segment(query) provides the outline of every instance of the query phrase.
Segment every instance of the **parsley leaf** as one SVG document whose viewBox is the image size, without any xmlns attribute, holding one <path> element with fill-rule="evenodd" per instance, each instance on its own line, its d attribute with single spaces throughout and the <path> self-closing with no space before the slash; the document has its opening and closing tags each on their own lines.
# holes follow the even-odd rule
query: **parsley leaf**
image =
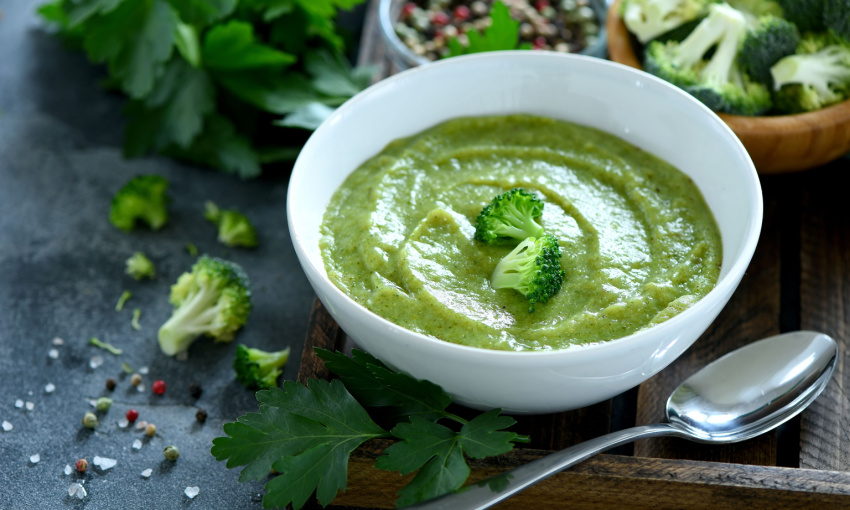
<svg viewBox="0 0 850 510">
<path fill-rule="evenodd" d="M 234 20 L 211 28 L 207 33 L 204 40 L 202 50 L 202 58 L 204 65 L 214 70 L 234 70 L 264 67 L 278 67 L 291 64 L 297 60 L 295 56 L 280 51 L 256 41 L 252 25 L 246 22 Z"/>
<path fill-rule="evenodd" d="M 353 450 L 368 439 L 387 436 L 386 432 L 374 423 L 366 412 L 348 392 L 340 381 L 313 380 L 305 386 L 292 381 L 285 381 L 283 389 L 273 388 L 256 393 L 261 412 L 242 416 L 234 423 L 224 424 L 224 432 L 230 437 L 220 437 L 213 440 L 212 454 L 219 460 L 227 460 L 227 468 L 245 466 L 240 475 L 240 481 L 255 480 L 267 476 L 272 467 L 282 474 L 266 484 L 268 492 L 264 498 L 264 507 L 283 506 L 291 503 L 296 510 L 300 508 L 315 490 L 320 503 L 325 506 L 346 486 L 348 457 Z"/>
<path fill-rule="evenodd" d="M 234 174 L 244 179 L 253 178 L 261 174 L 260 157 L 248 138 L 239 134 L 233 124 L 227 117 L 217 114 L 212 114 L 205 119 L 203 131 L 198 135 L 190 146 L 184 149 L 174 146 L 169 148 L 165 152 L 178 158 L 200 164 L 210 165 L 227 173 Z"/>
<path fill-rule="evenodd" d="M 179 14 L 181 19 L 186 23 L 193 25 L 207 25 L 225 17 L 233 12 L 237 4 L 238 0 L 168 0 L 170 3 Z"/>
<path fill-rule="evenodd" d="M 354 349 L 350 358 L 341 352 L 334 353 L 323 349 L 316 349 L 317 355 L 324 360 L 326 368 L 338 375 L 355 398 L 366 407 L 389 407 L 398 415 L 409 416 L 419 416 L 426 419 L 436 419 L 450 416 L 446 409 L 451 402 L 450 396 L 439 386 L 427 380 L 418 380 L 405 374 L 394 372 L 381 362 L 366 352 Z"/>
<path fill-rule="evenodd" d="M 517 434 L 500 430 L 516 423 L 511 417 L 498 416 L 499 410 L 491 410 L 464 424 L 459 433 L 444 426 L 418 417 L 412 417 L 410 423 L 400 423 L 392 430 L 392 434 L 403 440 L 389 447 L 376 462 L 376 468 L 400 472 L 406 474 L 419 470 L 413 480 L 399 492 L 400 497 L 396 503 L 400 507 L 436 497 L 460 489 L 470 472 L 463 456 L 464 452 L 473 459 L 504 453 L 513 448 L 512 441 Z"/>
<path fill-rule="evenodd" d="M 116 8 L 100 16 L 90 18 L 85 29 L 84 46 L 91 60 L 95 62 L 107 62 L 111 74 L 119 83 L 123 91 L 133 98 L 142 98 L 152 90 L 155 78 L 160 72 L 164 63 L 170 58 L 174 45 L 175 32 L 179 19 L 168 3 L 163 0 L 123 0 Z"/>
<path fill-rule="evenodd" d="M 311 102 L 299 108 L 284 118 L 274 122 L 277 126 L 290 127 L 314 130 L 326 119 L 332 114 L 335 109 L 319 102 Z"/>
<path fill-rule="evenodd" d="M 448 40 L 449 52 L 449 57 L 482 52 L 531 48 L 528 44 L 519 44 L 519 27 L 520 23 L 511 17 L 509 8 L 502 1 L 498 1 L 493 5 L 490 15 L 491 23 L 483 32 L 469 31 L 467 37 L 469 42 L 468 46 L 463 46 L 456 37 Z"/>
</svg>

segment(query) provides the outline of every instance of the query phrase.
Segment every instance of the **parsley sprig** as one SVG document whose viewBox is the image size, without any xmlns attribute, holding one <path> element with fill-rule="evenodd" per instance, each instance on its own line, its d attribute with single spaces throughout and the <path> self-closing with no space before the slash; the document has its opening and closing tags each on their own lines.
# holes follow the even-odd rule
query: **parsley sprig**
<svg viewBox="0 0 850 510">
<path fill-rule="evenodd" d="M 465 457 L 476 459 L 506 453 L 514 444 L 528 439 L 506 430 L 516 422 L 494 409 L 467 420 L 450 412 L 451 398 L 438 385 L 395 372 L 366 352 L 354 350 L 351 357 L 338 352 L 316 349 L 327 368 L 339 377 L 331 381 L 312 379 L 305 385 L 286 380 L 283 387 L 258 392 L 259 413 L 250 413 L 223 427 L 227 436 L 214 439 L 211 453 L 219 460 L 226 460 L 228 469 L 243 466 L 239 481 L 260 480 L 273 468 L 278 474 L 265 485 L 264 507 L 283 507 L 290 503 L 295 510 L 300 509 L 314 492 L 320 504 L 327 506 L 339 491 L 346 488 L 348 459 L 353 450 L 370 439 L 391 438 L 398 440 L 376 460 L 376 468 L 408 474 L 418 472 L 399 493 L 397 506 L 405 506 L 458 490 L 471 473 Z M 390 423 L 388 432 L 373 420 L 366 408 Z"/>
<path fill-rule="evenodd" d="M 490 14 L 491 23 L 482 31 L 471 30 L 467 33 L 468 45 L 464 46 L 457 37 L 453 37 L 448 40 L 449 56 L 460 56 L 460 55 L 494 51 L 521 49 L 531 49 L 531 44 L 519 42 L 519 22 L 512 18 L 509 8 L 502 1 L 498 1 L 493 4 Z"/>
<path fill-rule="evenodd" d="M 344 57 L 344 43 L 334 24 L 338 9 L 350 9 L 364 0 L 55 0 L 40 7 L 41 17 L 71 45 L 83 49 L 93 63 L 105 64 L 109 74 L 107 84 L 128 96 L 124 153 L 130 157 L 161 153 L 249 178 L 258 176 L 264 163 L 293 159 L 306 138 L 302 130 L 314 130 L 337 106 L 370 84 L 371 69 L 351 69 Z"/>
</svg>

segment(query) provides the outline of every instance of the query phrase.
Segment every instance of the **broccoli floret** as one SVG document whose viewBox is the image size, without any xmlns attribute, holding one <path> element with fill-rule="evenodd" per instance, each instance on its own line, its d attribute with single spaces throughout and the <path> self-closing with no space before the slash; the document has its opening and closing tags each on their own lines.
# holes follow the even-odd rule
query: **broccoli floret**
<svg viewBox="0 0 850 510">
<path fill-rule="evenodd" d="M 239 246 L 253 248 L 258 245 L 255 228 L 251 223 L 246 216 L 234 210 L 222 210 L 211 201 L 205 202 L 205 218 L 214 224 L 218 226 L 218 240 L 224 244 L 232 247 Z"/>
<path fill-rule="evenodd" d="M 850 0 L 830 0 L 824 2 L 823 18 L 824 26 L 846 42 L 850 42 Z"/>
<path fill-rule="evenodd" d="M 739 47 L 746 33 L 746 20 L 743 13 L 725 4 L 713 4 L 707 17 L 703 19 L 690 35 L 680 43 L 673 41 L 664 42 L 654 41 L 647 46 L 645 56 L 645 70 L 684 89 L 713 110 L 719 112 L 746 115 L 758 115 L 768 110 L 772 104 L 768 88 L 752 80 L 740 69 L 736 61 Z M 708 60 L 703 59 L 714 49 Z"/>
<path fill-rule="evenodd" d="M 127 290 L 123 291 L 118 300 L 115 307 L 116 312 L 122 311 L 125 304 L 132 296 L 131 292 Z"/>
<path fill-rule="evenodd" d="M 675 29 L 693 20 L 703 17 L 707 14 L 709 6 L 718 0 L 628 0 L 621 4 L 623 21 L 630 32 L 643 44 Z"/>
<path fill-rule="evenodd" d="M 529 312 L 533 312 L 535 302 L 545 302 L 560 290 L 565 273 L 560 264 L 560 249 L 557 239 L 550 234 L 546 234 L 539 238 L 528 237 L 515 248 L 510 253 L 500 260 L 491 276 L 491 284 L 494 289 L 502 289 L 507 288 L 514 289 L 524 295 L 529 302 Z"/>
<path fill-rule="evenodd" d="M 217 342 L 227 342 L 233 339 L 238 329 L 246 323 L 252 307 L 252 301 L 249 280 L 243 269 L 235 263 L 203 255 L 198 259 L 189 272 L 183 273 L 171 288 L 170 301 L 175 307 L 173 314 L 160 328 L 158 338 L 161 350 L 169 356 L 186 351 L 194 340 L 202 334 L 211 337 Z"/>
<path fill-rule="evenodd" d="M 776 0 L 783 10 L 783 17 L 796 25 L 801 32 L 809 32 L 807 31 L 819 32 L 825 30 L 824 21 L 824 11 L 825 5 L 838 0 Z"/>
<path fill-rule="evenodd" d="M 817 110 L 846 99 L 850 96 L 850 44 L 826 34 L 807 34 L 802 39 L 796 54 L 785 57 L 779 61 L 770 69 L 774 82 L 774 102 L 777 110 L 784 113 L 800 113 Z"/>
<path fill-rule="evenodd" d="M 142 252 L 136 252 L 126 260 L 126 274 L 137 280 L 141 280 L 145 278 L 151 279 L 155 277 L 155 268 L 151 260 Z"/>
<path fill-rule="evenodd" d="M 738 54 L 738 63 L 743 71 L 756 81 L 768 86 L 772 83 L 770 69 L 778 60 L 788 55 L 795 53 L 800 40 L 800 36 L 796 26 L 783 18 L 771 15 L 764 15 L 758 18 L 754 18 L 750 24 L 749 29 Z"/>
<path fill-rule="evenodd" d="M 544 203 L 532 194 L 522 189 L 516 188 L 496 196 L 488 205 L 484 207 L 476 219 L 475 239 L 490 244 L 494 244 L 508 240 L 523 240 L 529 237 L 540 237 L 543 233 L 543 227 L 534 220 L 542 216 Z"/>
<path fill-rule="evenodd" d="M 135 227 L 137 220 L 146 223 L 152 230 L 157 230 L 164 226 L 168 220 L 167 206 L 169 199 L 166 193 L 168 186 L 168 181 L 163 177 L 156 175 L 141 175 L 132 179 L 119 190 L 113 198 L 109 217 L 112 224 L 118 228 L 129 232 Z"/>
<path fill-rule="evenodd" d="M 249 389 L 266 389 L 277 386 L 277 379 L 282 373 L 282 368 L 289 358 L 290 348 L 274 352 L 268 352 L 255 348 L 250 348 L 242 344 L 238 344 L 233 365 L 237 380 Z"/>
</svg>

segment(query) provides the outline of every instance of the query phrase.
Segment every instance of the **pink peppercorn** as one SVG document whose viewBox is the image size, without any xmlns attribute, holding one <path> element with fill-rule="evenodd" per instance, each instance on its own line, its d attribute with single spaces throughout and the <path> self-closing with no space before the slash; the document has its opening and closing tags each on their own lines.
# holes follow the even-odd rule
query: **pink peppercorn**
<svg viewBox="0 0 850 510">
<path fill-rule="evenodd" d="M 547 43 L 546 38 L 541 36 L 537 36 L 532 43 L 533 49 L 542 49 Z"/>
<path fill-rule="evenodd" d="M 406 18 L 410 16 L 417 8 L 416 4 L 412 2 L 407 2 L 403 7 L 401 13 L 402 18 Z"/>
<path fill-rule="evenodd" d="M 455 8 L 453 14 L 455 18 L 462 21 L 466 21 L 470 18 L 471 14 L 470 8 L 464 5 L 460 5 Z"/>
<path fill-rule="evenodd" d="M 138 411 L 134 409 L 129 409 L 126 413 L 125 417 L 128 421 L 129 422 L 135 422 L 139 415 Z"/>
<path fill-rule="evenodd" d="M 166 383 L 162 380 L 157 380 L 153 382 L 152 386 L 152 390 L 155 394 L 160 395 L 164 394 L 166 390 Z"/>
<path fill-rule="evenodd" d="M 449 15 L 444 12 L 441 11 L 434 13 L 431 20 L 434 25 L 439 26 L 443 26 L 447 25 L 450 21 Z"/>
<path fill-rule="evenodd" d="M 88 462 L 84 459 L 80 458 L 82 459 L 78 459 L 75 463 L 76 470 L 81 473 L 83 473 L 87 470 L 88 466 Z"/>
</svg>

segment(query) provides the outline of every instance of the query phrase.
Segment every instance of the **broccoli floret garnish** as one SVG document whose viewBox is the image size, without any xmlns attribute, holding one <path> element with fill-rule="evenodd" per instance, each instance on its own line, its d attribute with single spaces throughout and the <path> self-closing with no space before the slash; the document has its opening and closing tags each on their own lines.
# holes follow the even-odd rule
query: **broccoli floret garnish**
<svg viewBox="0 0 850 510">
<path fill-rule="evenodd" d="M 511 288 L 523 294 L 529 302 L 529 312 L 534 312 L 534 303 L 545 302 L 560 290 L 565 272 L 560 265 L 560 249 L 557 239 L 548 233 L 539 238 L 529 237 L 524 240 L 498 263 L 491 277 L 491 284 L 494 289 Z"/>
<path fill-rule="evenodd" d="M 753 19 L 739 52 L 738 63 L 743 71 L 755 80 L 763 84 L 768 85 L 772 83 L 770 68 L 780 59 L 795 52 L 800 41 L 799 32 L 794 24 L 780 17 L 768 15 Z"/>
<path fill-rule="evenodd" d="M 122 311 L 125 304 L 132 296 L 131 292 L 127 290 L 123 291 L 118 300 L 115 307 L 116 312 Z"/>
<path fill-rule="evenodd" d="M 258 245 L 255 228 L 251 223 L 246 216 L 234 210 L 223 210 L 210 201 L 205 202 L 205 218 L 214 224 L 218 227 L 218 240 L 224 244 L 232 247 L 239 246 L 253 248 Z"/>
<path fill-rule="evenodd" d="M 137 221 L 145 222 L 152 230 L 157 230 L 163 227 L 168 221 L 168 215 L 167 206 L 169 199 L 166 193 L 168 186 L 168 181 L 163 177 L 156 175 L 141 175 L 132 179 L 115 194 L 112 201 L 109 219 L 114 226 L 125 231 L 131 231 L 135 226 Z"/>
<path fill-rule="evenodd" d="M 269 352 L 239 344 L 236 350 L 233 366 L 237 380 L 247 388 L 256 390 L 269 388 L 277 386 L 277 379 L 282 373 L 282 368 L 289 358 L 290 348 L 274 352 Z"/>
<path fill-rule="evenodd" d="M 850 97 L 850 44 L 829 35 L 810 34 L 803 37 L 796 54 L 785 57 L 779 61 L 770 69 L 774 82 L 774 102 L 777 110 L 787 113 L 799 113 L 816 110 L 844 100 Z"/>
<path fill-rule="evenodd" d="M 824 13 L 825 5 L 834 2 L 838 0 L 776 0 L 783 10 L 783 17 L 796 25 L 801 32 L 815 31 L 817 32 L 825 30 L 824 21 Z"/>
<path fill-rule="evenodd" d="M 850 43 L 850 0 L 829 0 L 824 2 L 823 19 L 825 27 L 841 38 L 846 42 Z"/>
<path fill-rule="evenodd" d="M 534 220 L 541 217 L 544 203 L 532 194 L 521 189 L 516 188 L 495 197 L 481 212 L 477 217 L 475 227 L 475 239 L 490 244 L 508 240 L 523 240 L 529 237 L 540 237 L 543 233 L 543 227 Z"/>
<path fill-rule="evenodd" d="M 726 4 L 713 4 L 707 17 L 701 21 L 690 35 L 679 43 L 674 41 L 663 42 L 653 41 L 646 47 L 645 70 L 685 90 L 715 111 L 743 115 L 758 115 L 768 110 L 771 105 L 770 93 L 767 87 L 750 79 L 737 65 L 738 49 L 746 34 L 747 24 L 744 14 Z M 713 48 L 713 55 L 704 60 Z"/>
<path fill-rule="evenodd" d="M 718 0 L 627 0 L 621 5 L 623 21 L 630 32 L 643 44 L 675 29 L 691 21 L 705 16 L 708 11 L 709 6 Z"/>
<path fill-rule="evenodd" d="M 151 279 L 155 277 L 155 268 L 151 260 L 142 252 L 136 252 L 126 260 L 126 268 L 125 272 L 130 276 L 136 280 L 141 280 L 145 278 Z"/>
<path fill-rule="evenodd" d="M 175 307 L 173 314 L 160 328 L 158 338 L 161 350 L 169 356 L 186 351 L 194 340 L 202 335 L 210 336 L 217 342 L 228 342 L 233 339 L 238 329 L 246 323 L 252 307 L 252 301 L 249 280 L 243 269 L 235 263 L 204 255 L 199 258 L 190 271 L 182 274 L 171 288 L 170 301 Z"/>
</svg>

